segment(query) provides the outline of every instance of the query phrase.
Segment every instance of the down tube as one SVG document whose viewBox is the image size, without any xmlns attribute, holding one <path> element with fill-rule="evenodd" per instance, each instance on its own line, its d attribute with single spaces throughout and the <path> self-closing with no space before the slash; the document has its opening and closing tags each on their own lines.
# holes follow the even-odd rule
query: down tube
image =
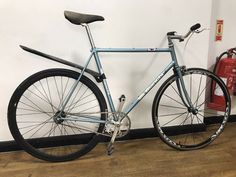
<svg viewBox="0 0 236 177">
<path fill-rule="evenodd" d="M 142 92 L 134 102 L 132 102 L 124 112 L 126 113 L 124 114 L 127 114 L 142 100 L 148 93 L 161 79 L 174 65 L 175 62 L 173 60 L 157 77 L 146 89 Z"/>
</svg>

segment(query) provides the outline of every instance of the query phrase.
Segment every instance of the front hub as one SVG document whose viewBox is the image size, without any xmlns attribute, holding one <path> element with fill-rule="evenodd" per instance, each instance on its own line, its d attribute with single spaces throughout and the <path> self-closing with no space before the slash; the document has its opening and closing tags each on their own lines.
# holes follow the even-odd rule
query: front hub
<svg viewBox="0 0 236 177">
<path fill-rule="evenodd" d="M 198 113 L 198 109 L 195 109 L 192 111 L 193 115 L 197 115 Z"/>
<path fill-rule="evenodd" d="M 192 115 L 197 115 L 199 111 L 197 110 L 199 109 L 194 108 L 190 108 L 189 106 L 188 111 L 188 112 L 194 114 Z"/>
<path fill-rule="evenodd" d="M 64 111 L 60 112 L 62 111 L 57 111 L 53 117 L 54 122 L 57 124 L 61 124 L 64 120 L 63 118 L 67 117 L 66 116 L 65 112 Z"/>
</svg>

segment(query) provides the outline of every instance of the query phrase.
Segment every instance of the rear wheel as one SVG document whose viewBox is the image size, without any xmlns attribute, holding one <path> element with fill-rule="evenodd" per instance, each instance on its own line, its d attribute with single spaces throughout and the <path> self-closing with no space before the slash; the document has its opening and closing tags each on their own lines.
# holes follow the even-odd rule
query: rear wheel
<svg viewBox="0 0 236 177">
<path fill-rule="evenodd" d="M 190 110 L 184 105 L 179 93 L 176 82 L 178 78 L 177 76 L 172 76 L 161 86 L 156 95 L 153 104 L 152 113 L 154 126 L 162 140 L 171 147 L 181 150 L 189 150 L 201 148 L 206 146 L 216 139 L 223 130 L 230 114 L 230 109 L 231 107 L 229 94 L 225 85 L 219 78 L 207 70 L 195 68 L 197 69 L 189 69 L 182 73 L 185 85 L 189 96 L 195 110 Z M 212 95 L 211 82 L 215 87 L 216 91 L 222 99 L 222 104 L 213 104 L 213 99 Z"/>
<path fill-rule="evenodd" d="M 105 124 L 100 122 L 105 119 L 105 114 L 104 113 L 107 109 L 105 100 L 100 90 L 91 80 L 84 76 L 83 75 L 65 108 L 63 112 L 61 112 L 60 108 L 71 88 L 79 76 L 79 73 L 70 70 L 62 69 L 51 69 L 36 73 L 25 80 L 15 91 L 10 101 L 8 109 L 8 122 L 10 130 L 14 138 L 21 147 L 33 156 L 44 160 L 58 162 L 71 160 L 79 157 L 85 154 L 95 147 L 99 139 L 98 133 L 102 133 Z M 95 122 L 78 121 L 89 117 Z"/>
</svg>

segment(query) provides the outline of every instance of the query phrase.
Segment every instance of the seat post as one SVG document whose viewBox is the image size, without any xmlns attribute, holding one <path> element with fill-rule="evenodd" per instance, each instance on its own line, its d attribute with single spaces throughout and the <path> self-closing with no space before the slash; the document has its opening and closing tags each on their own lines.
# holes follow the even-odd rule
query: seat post
<svg viewBox="0 0 236 177">
<path fill-rule="evenodd" d="M 88 24 L 80 24 L 84 27 L 85 27 L 89 40 L 92 48 L 93 50 L 95 48 L 95 44 L 93 38 L 89 27 Z"/>
</svg>

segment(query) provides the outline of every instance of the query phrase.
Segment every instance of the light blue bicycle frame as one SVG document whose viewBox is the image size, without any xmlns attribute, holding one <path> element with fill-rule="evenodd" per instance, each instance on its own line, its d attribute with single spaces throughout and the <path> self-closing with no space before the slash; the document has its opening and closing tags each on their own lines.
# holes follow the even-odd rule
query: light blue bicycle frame
<svg viewBox="0 0 236 177">
<path fill-rule="evenodd" d="M 127 52 L 131 53 L 142 52 L 148 53 L 146 52 L 166 52 L 171 53 L 171 49 L 167 48 L 159 49 L 161 48 L 94 48 L 92 52 L 92 53 L 95 57 L 96 62 L 99 70 L 100 75 L 104 74 L 103 71 L 98 54 L 98 53 L 103 52 Z M 145 96 L 157 83 L 174 65 L 176 63 L 172 60 L 168 65 L 155 79 L 131 104 L 123 111 L 126 114 L 128 114 Z M 108 102 L 112 112 L 116 112 L 112 99 L 108 86 L 108 85 L 105 78 L 103 81 L 103 84 L 107 98 Z"/>
<path fill-rule="evenodd" d="M 90 41 L 91 47 L 91 53 L 83 69 L 82 70 L 80 75 L 77 80 L 72 87 L 70 93 L 66 98 L 63 104 L 62 105 L 61 111 L 65 110 L 66 105 L 68 102 L 80 80 L 85 71 L 89 64 L 93 56 L 95 59 L 99 74 L 102 76 L 105 76 L 105 74 L 102 67 L 99 56 L 98 54 L 104 52 L 102 53 L 115 52 L 119 52 L 126 53 L 124 52 L 133 53 L 141 52 L 146 53 L 151 52 L 155 53 L 162 52 L 166 53 L 170 53 L 172 60 L 166 67 L 154 80 L 135 100 L 122 111 L 123 112 L 127 115 L 145 96 L 162 78 L 169 70 L 173 68 L 178 76 L 177 82 L 177 86 L 179 90 L 180 96 L 182 100 L 186 107 L 192 107 L 192 104 L 186 90 L 182 76 L 181 69 L 178 64 L 174 48 L 174 46 L 171 40 L 169 40 L 169 48 L 96 48 L 89 28 L 87 24 L 82 25 L 85 27 Z M 110 91 L 108 85 L 106 78 L 104 77 L 102 80 L 102 82 L 105 92 L 111 111 L 111 112 L 115 113 L 116 111 Z M 104 123 L 107 121 L 90 119 L 89 116 L 81 116 L 84 117 L 78 121 L 80 121 L 87 122 L 100 123 Z"/>
</svg>

